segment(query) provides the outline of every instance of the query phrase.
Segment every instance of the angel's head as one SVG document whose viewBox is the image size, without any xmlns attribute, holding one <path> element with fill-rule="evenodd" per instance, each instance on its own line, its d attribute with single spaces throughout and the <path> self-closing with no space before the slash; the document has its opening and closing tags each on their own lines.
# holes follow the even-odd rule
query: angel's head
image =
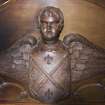
<svg viewBox="0 0 105 105">
<path fill-rule="evenodd" d="M 46 42 L 54 42 L 58 40 L 59 38 L 60 32 L 61 32 L 64 25 L 64 19 L 63 14 L 60 9 L 59 9 L 55 7 L 53 7 L 49 6 L 41 10 L 40 14 L 38 18 L 40 29 L 42 35 L 42 39 Z"/>
</svg>

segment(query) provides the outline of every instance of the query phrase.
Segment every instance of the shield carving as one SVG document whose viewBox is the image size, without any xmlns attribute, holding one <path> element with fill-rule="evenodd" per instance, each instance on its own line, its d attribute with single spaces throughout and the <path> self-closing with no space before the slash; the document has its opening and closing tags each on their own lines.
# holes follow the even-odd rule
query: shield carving
<svg viewBox="0 0 105 105">
<path fill-rule="evenodd" d="M 31 69 L 29 71 L 29 91 L 32 97 L 37 99 L 43 102 L 48 103 L 53 103 L 57 101 L 61 100 L 68 96 L 69 96 L 70 92 L 70 62 L 69 64 L 70 58 L 68 52 L 62 49 L 63 50 L 53 51 L 34 51 L 34 52 L 31 57 L 30 66 Z"/>
</svg>

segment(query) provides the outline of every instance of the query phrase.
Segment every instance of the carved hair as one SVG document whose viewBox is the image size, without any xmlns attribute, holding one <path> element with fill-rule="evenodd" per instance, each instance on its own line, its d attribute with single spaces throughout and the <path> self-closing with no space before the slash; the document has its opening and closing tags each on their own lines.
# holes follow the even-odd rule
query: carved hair
<svg viewBox="0 0 105 105">
<path fill-rule="evenodd" d="M 50 6 L 49 6 L 47 7 L 46 7 L 40 11 L 40 14 L 38 18 L 39 24 L 40 24 L 41 17 L 42 19 L 44 16 L 48 16 L 55 17 L 58 21 L 59 19 L 59 24 L 62 28 L 64 24 L 64 17 L 62 11 L 58 8 Z"/>
</svg>

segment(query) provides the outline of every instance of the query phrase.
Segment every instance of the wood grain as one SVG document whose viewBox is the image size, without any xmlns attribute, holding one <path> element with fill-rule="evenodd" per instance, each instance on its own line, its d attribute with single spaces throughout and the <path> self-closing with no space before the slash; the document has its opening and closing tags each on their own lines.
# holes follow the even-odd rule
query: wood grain
<svg viewBox="0 0 105 105">
<path fill-rule="evenodd" d="M 61 38 L 67 34 L 72 32 L 75 33 L 79 33 L 81 34 L 94 43 L 104 48 L 105 48 L 105 29 L 104 31 L 105 23 L 104 19 L 105 17 L 105 9 L 101 6 L 100 6 L 102 4 L 104 5 L 104 3 L 100 3 L 99 2 L 100 5 L 98 5 L 98 0 L 94 3 L 95 2 L 89 2 L 86 0 L 46 0 L 12 0 L 15 2 L 13 2 L 7 6 L 6 6 L 5 10 L 4 8 L 0 8 L 0 49 L 8 48 L 14 42 L 19 38 L 25 35 L 26 34 L 30 34 L 31 31 L 38 31 L 37 21 L 37 17 L 38 13 L 41 8 L 49 5 L 58 7 L 59 8 L 63 11 L 65 19 L 65 23 L 64 30 L 63 30 Z"/>
</svg>

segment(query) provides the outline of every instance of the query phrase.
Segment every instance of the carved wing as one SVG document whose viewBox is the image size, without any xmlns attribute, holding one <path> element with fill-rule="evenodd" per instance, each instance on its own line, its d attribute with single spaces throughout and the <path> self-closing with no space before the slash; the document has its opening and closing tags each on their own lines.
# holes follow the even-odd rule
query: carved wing
<svg viewBox="0 0 105 105">
<path fill-rule="evenodd" d="M 36 41 L 35 37 L 31 36 L 25 36 L 25 37 L 19 40 L 11 47 L 5 51 L 1 52 L 0 57 L 0 74 L 4 76 L 10 77 L 10 78 L 18 81 L 22 83 L 27 83 L 27 74 L 28 70 L 29 58 L 31 52 L 33 48 L 37 46 L 37 39 Z"/>
<path fill-rule="evenodd" d="M 95 75 L 95 76 L 101 74 L 105 73 L 105 50 L 101 48 L 96 46 L 92 43 L 87 40 L 87 39 L 82 36 L 81 35 L 72 33 L 73 34 L 70 34 L 64 37 L 64 46 L 69 50 L 71 58 L 71 77 L 72 81 L 76 82 L 77 81 L 84 79 L 89 78 Z"/>
</svg>

